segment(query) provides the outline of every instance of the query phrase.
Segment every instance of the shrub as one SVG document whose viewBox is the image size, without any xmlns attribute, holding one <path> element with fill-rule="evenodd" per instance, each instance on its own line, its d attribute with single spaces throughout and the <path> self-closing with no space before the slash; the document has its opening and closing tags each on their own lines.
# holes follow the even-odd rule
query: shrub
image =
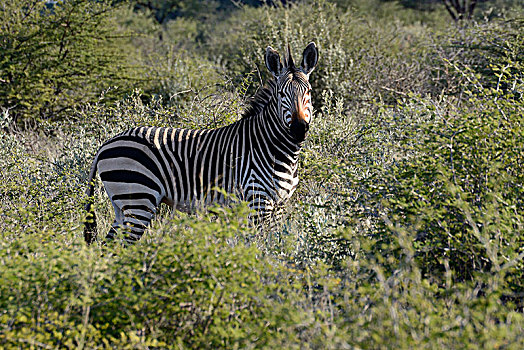
<svg viewBox="0 0 524 350">
<path fill-rule="evenodd" d="M 296 61 L 300 60 L 303 46 L 313 39 L 319 46 L 320 60 L 311 80 L 314 91 L 333 91 L 333 98 L 340 98 L 346 108 L 364 102 L 380 99 L 390 103 L 409 91 L 438 92 L 440 86 L 434 86 L 431 73 L 427 66 L 431 52 L 423 44 L 424 37 L 427 33 L 427 28 L 420 26 L 407 27 L 393 21 L 381 21 L 379 25 L 375 19 L 356 13 L 350 9 L 342 10 L 335 5 L 326 1 L 307 1 L 284 7 L 246 8 L 215 29 L 214 33 L 206 41 L 212 54 L 223 59 L 229 71 L 246 73 L 257 65 L 262 76 L 269 76 L 260 59 L 268 45 L 272 45 L 283 54 L 286 48 L 285 44 L 290 43 Z M 317 99 L 313 102 L 318 109 L 321 101 Z"/>
<path fill-rule="evenodd" d="M 502 278 L 502 298 L 515 300 L 521 308 L 518 296 L 524 291 L 522 255 L 523 205 L 522 173 L 524 136 L 521 117 L 524 110 L 521 98 L 523 77 L 510 69 L 498 75 L 503 83 L 513 86 L 513 91 L 505 91 L 501 88 L 484 87 L 474 75 L 463 71 L 470 82 L 469 100 L 460 102 L 451 98 L 439 103 L 425 99 L 415 99 L 405 103 L 393 125 L 399 126 L 398 119 L 412 120 L 421 111 L 427 115 L 425 123 L 404 127 L 405 133 L 402 142 L 406 155 L 393 164 L 389 170 L 368 179 L 366 189 L 375 195 L 366 198 L 368 207 L 376 208 L 382 217 L 374 234 L 376 254 L 388 255 L 388 261 L 402 255 L 397 236 L 402 233 L 412 243 L 408 244 L 424 275 L 442 282 L 448 270 L 456 281 L 475 280 L 482 284 L 493 274 Z M 503 72 L 503 67 L 493 65 L 493 72 Z"/>
<path fill-rule="evenodd" d="M 4 3 L 0 9 L 0 36 L 1 40 L 0 59 L 0 106 L 10 109 L 14 122 L 20 125 L 25 123 L 34 124 L 44 119 L 61 118 L 74 107 L 86 102 L 95 101 L 102 91 L 117 84 L 121 89 L 113 89 L 107 96 L 122 96 L 133 79 L 133 75 L 127 63 L 125 52 L 122 48 L 122 33 L 118 31 L 112 17 L 113 7 L 109 2 L 81 0 L 49 2 L 43 1 L 15 0 Z"/>
<path fill-rule="evenodd" d="M 214 211 L 216 217 L 204 216 L 197 218 L 180 217 L 156 223 L 139 244 L 124 248 L 117 243 L 104 248 L 87 249 L 78 230 L 60 232 L 49 229 L 2 242 L 0 248 L 2 259 L 0 293 L 1 314 L 0 343 L 4 347 L 51 345 L 61 347 L 98 347 L 133 348 L 140 347 L 229 348 L 256 344 L 262 346 L 273 338 L 280 337 L 281 328 L 293 318 L 293 308 L 285 298 L 294 296 L 292 289 L 281 282 L 275 283 L 275 271 L 266 259 L 259 259 L 257 248 L 243 244 L 247 236 L 254 234 L 246 225 L 246 205 L 229 209 L 221 208 Z M 47 239 L 51 235 L 69 241 L 68 248 L 63 250 L 63 241 Z"/>
<path fill-rule="evenodd" d="M 486 23 L 479 23 L 471 22 L 467 27 L 450 27 L 442 31 L 437 31 L 434 37 L 435 46 L 437 55 L 441 59 L 440 64 L 436 65 L 435 76 L 446 88 L 448 94 L 458 95 L 463 93 L 463 88 L 466 84 L 472 89 L 472 81 L 468 81 L 469 76 L 463 72 L 473 73 L 474 77 L 483 88 L 494 88 L 509 92 L 515 89 L 511 80 L 501 79 L 501 73 L 506 76 L 510 75 L 518 80 L 522 78 L 524 50 L 524 42 L 520 34 L 522 30 L 522 19 L 516 18 L 510 18 L 506 20 L 496 20 Z"/>
</svg>

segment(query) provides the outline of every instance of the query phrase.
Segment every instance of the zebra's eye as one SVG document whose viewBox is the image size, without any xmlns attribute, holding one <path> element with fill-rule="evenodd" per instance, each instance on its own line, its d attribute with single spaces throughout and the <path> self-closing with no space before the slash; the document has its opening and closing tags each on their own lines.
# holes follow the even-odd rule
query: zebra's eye
<svg viewBox="0 0 524 350">
<path fill-rule="evenodd" d="M 289 126 L 291 124 L 292 118 L 292 113 L 289 111 L 285 111 L 284 114 L 284 119 L 287 125 Z"/>
</svg>

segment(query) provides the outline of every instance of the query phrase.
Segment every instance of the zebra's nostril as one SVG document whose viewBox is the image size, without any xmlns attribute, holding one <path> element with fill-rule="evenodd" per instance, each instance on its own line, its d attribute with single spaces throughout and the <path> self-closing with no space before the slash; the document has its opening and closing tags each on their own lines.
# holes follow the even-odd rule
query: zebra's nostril
<svg viewBox="0 0 524 350">
<path fill-rule="evenodd" d="M 305 141 L 304 140 L 309 129 L 309 124 L 303 119 L 294 118 L 292 122 L 290 128 L 291 133 L 295 140 L 299 142 Z"/>
</svg>

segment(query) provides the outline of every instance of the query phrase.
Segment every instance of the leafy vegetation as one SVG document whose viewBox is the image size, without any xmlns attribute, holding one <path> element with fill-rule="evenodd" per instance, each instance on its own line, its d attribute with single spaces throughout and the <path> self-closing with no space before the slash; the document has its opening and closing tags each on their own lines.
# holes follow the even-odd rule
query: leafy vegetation
<svg viewBox="0 0 524 350">
<path fill-rule="evenodd" d="M 116 8 L 104 2 L 94 2 L 81 0 L 52 2 L 21 0 L 5 2 L 0 9 L 0 36 L 1 40 L 0 73 L 1 80 L 0 101 L 18 123 L 35 122 L 43 119 L 63 117 L 74 107 L 86 102 L 95 102 L 101 92 L 117 85 L 125 90 L 131 88 L 134 78 L 130 66 L 125 63 L 127 59 L 120 46 L 125 44 L 113 17 Z M 122 92 L 113 95 L 122 97 Z"/>
<path fill-rule="evenodd" d="M 386 348 L 452 348 L 463 347 L 520 349 L 524 347 L 524 158 L 524 75 L 523 8 L 516 2 L 479 2 L 472 20 L 453 23 L 442 4 L 412 7 L 410 1 L 299 1 L 289 5 L 225 7 L 219 0 L 206 10 L 192 11 L 199 2 L 125 2 L 81 1 L 38 2 L 18 0 L 1 5 L 0 113 L 0 348 Z M 262 58 L 267 44 L 282 50 L 288 41 L 296 52 L 312 39 L 319 45 L 320 62 L 312 77 L 315 116 L 301 156 L 299 189 L 287 206 L 285 218 L 276 232 L 261 232 L 249 226 L 245 204 L 186 216 L 165 208 L 139 243 L 131 247 L 84 245 L 82 232 L 87 175 L 93 155 L 105 139 L 136 124 L 199 128 L 222 126 L 239 118 L 247 99 L 267 77 Z M 101 236 L 110 228 L 112 208 L 98 183 L 95 203 Z"/>
</svg>

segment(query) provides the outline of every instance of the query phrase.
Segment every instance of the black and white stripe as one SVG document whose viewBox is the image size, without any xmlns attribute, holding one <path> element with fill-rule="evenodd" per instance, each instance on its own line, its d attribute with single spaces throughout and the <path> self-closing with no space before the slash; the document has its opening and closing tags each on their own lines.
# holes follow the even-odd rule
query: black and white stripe
<svg viewBox="0 0 524 350">
<path fill-rule="evenodd" d="M 278 53 L 268 46 L 266 53 L 266 64 L 275 79 L 256 94 L 242 119 L 225 127 L 211 130 L 193 130 L 158 127 L 140 127 L 131 129 L 108 140 L 97 152 L 90 174 L 89 201 L 86 208 L 89 213 L 84 236 L 89 244 L 93 240 L 96 227 L 92 206 L 93 178 L 98 172 L 115 210 L 115 221 L 106 239 L 112 239 L 119 230 L 124 231 L 126 241 L 135 241 L 139 239 L 152 220 L 160 203 L 165 203 L 179 210 L 189 212 L 212 203 L 223 203 L 227 200 L 220 189 L 248 202 L 256 214 L 253 220 L 258 223 L 268 217 L 275 208 L 291 197 L 298 184 L 297 170 L 299 150 L 308 130 L 312 112 L 309 80 L 309 75 L 317 63 L 318 52 L 314 43 L 310 43 L 304 51 L 301 67 L 295 67 L 289 50 L 283 65 Z"/>
</svg>

